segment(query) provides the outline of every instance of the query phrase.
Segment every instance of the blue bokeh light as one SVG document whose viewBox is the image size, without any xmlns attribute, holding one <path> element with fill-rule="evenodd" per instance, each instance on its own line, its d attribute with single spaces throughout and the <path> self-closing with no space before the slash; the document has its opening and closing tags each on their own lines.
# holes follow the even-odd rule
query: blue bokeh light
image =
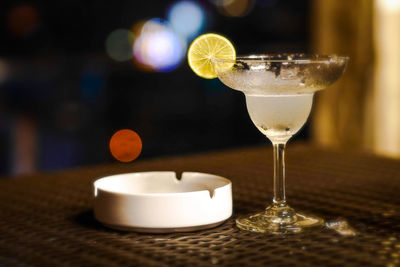
<svg viewBox="0 0 400 267">
<path fill-rule="evenodd" d="M 205 13 L 202 7 L 198 4 L 194 2 L 190 1 L 180 1 L 173 4 L 169 10 L 168 15 L 168 19 L 172 27 L 177 33 L 186 38 L 189 39 L 193 38 L 201 32 L 204 26 L 205 18 Z"/>
<path fill-rule="evenodd" d="M 94 71 L 84 71 L 81 76 L 79 83 L 81 90 L 82 97 L 87 101 L 97 100 L 101 94 L 103 87 L 104 89 L 105 82 L 102 73 Z"/>
</svg>

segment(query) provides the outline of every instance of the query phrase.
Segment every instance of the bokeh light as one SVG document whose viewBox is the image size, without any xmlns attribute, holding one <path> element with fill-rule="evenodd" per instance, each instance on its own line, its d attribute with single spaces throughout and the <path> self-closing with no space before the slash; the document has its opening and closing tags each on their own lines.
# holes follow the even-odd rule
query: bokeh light
<svg viewBox="0 0 400 267">
<path fill-rule="evenodd" d="M 140 34 L 135 40 L 133 48 L 135 58 L 138 63 L 160 72 L 168 71 L 172 70 L 178 66 L 185 54 L 186 48 L 186 42 L 172 29 L 168 23 L 160 19 L 152 19 L 143 24 Z"/>
<path fill-rule="evenodd" d="M 134 35 L 135 36 L 139 36 L 141 34 L 145 24 L 146 24 L 147 21 L 143 20 L 139 21 L 138 21 L 131 27 L 131 31 Z"/>
<path fill-rule="evenodd" d="M 30 35 L 35 32 L 40 23 L 40 17 L 37 8 L 31 5 L 27 4 L 21 4 L 12 8 L 9 12 L 7 18 L 7 26 L 9 31 L 16 36 L 20 37 L 24 37 Z"/>
<path fill-rule="evenodd" d="M 140 136 L 135 132 L 131 130 L 127 129 L 123 129 L 116 132 L 111 138 L 109 144 L 110 151 L 114 158 L 122 162 L 130 162 L 136 159 L 140 154 L 142 150 L 142 142 Z"/>
<path fill-rule="evenodd" d="M 251 12 L 254 7 L 255 1 L 256 0 L 212 0 L 212 1 L 217 7 L 219 12 L 224 15 L 226 16 L 235 17 L 241 17 L 245 16 Z"/>
<path fill-rule="evenodd" d="M 80 129 L 84 124 L 85 119 L 87 112 L 85 106 L 78 102 L 69 102 L 63 103 L 58 105 L 55 112 L 57 124 L 59 128 L 67 132 L 74 132 Z"/>
<path fill-rule="evenodd" d="M 133 57 L 132 48 L 134 37 L 132 32 L 126 29 L 117 29 L 109 34 L 107 38 L 105 43 L 106 51 L 110 58 L 120 62 L 129 60 Z"/>
<path fill-rule="evenodd" d="M 190 1 L 181 1 L 173 4 L 170 9 L 168 13 L 168 19 L 170 23 L 172 28 L 179 34 L 184 37 L 190 39 L 194 37 L 200 33 L 204 26 L 205 15 L 203 9 L 198 3 Z"/>
<path fill-rule="evenodd" d="M 400 1 L 398 0 L 379 0 L 377 1 L 376 1 L 378 6 L 381 8 L 385 8 L 390 12 L 392 13 L 397 12 L 400 10 Z"/>
<path fill-rule="evenodd" d="M 101 72 L 93 70 L 88 70 L 90 71 L 84 71 L 81 75 L 79 82 L 79 86 L 81 90 L 82 97 L 86 100 L 89 101 L 93 100 L 97 100 L 101 93 L 105 85 L 105 82 L 103 74 Z"/>
<path fill-rule="evenodd" d="M 7 78 L 9 73 L 9 67 L 6 61 L 0 58 L 0 84 L 4 82 Z"/>
</svg>

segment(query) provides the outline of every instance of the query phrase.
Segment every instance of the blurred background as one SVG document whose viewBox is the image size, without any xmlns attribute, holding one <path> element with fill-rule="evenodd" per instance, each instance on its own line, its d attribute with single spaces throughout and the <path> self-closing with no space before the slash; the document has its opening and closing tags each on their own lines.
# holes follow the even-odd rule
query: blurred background
<svg viewBox="0 0 400 267">
<path fill-rule="evenodd" d="M 57 170 L 89 165 L 115 162 L 109 151 L 109 139 L 119 129 L 132 129 L 141 137 L 143 144 L 141 159 L 164 156 L 188 154 L 261 144 L 266 144 L 267 140 L 252 124 L 248 116 L 242 94 L 225 87 L 217 79 L 207 80 L 196 77 L 187 64 L 186 55 L 189 43 L 204 32 L 215 32 L 226 36 L 234 43 L 238 54 L 257 52 L 298 52 L 349 55 L 351 59 L 343 78 L 330 89 L 317 95 L 311 119 L 301 133 L 293 139 L 313 142 L 319 145 L 364 150 L 392 157 L 400 157 L 400 0 L 357 0 L 351 1 L 319 0 L 260 0 L 120 1 L 2 1 L 0 3 L 1 28 L 0 57 L 0 175 L 11 175 L 41 171 Z"/>
</svg>

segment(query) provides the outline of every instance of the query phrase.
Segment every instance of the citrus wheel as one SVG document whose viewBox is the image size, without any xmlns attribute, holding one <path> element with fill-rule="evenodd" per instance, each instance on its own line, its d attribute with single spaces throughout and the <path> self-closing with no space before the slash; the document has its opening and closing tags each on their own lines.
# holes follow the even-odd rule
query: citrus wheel
<svg viewBox="0 0 400 267">
<path fill-rule="evenodd" d="M 212 58 L 220 59 L 236 60 L 236 54 L 235 49 L 231 42 L 226 38 L 220 35 L 212 33 L 208 33 L 200 36 L 195 39 L 190 46 L 188 52 L 188 63 L 192 70 L 200 77 L 208 79 L 212 79 L 217 77 L 212 59 Z"/>
</svg>

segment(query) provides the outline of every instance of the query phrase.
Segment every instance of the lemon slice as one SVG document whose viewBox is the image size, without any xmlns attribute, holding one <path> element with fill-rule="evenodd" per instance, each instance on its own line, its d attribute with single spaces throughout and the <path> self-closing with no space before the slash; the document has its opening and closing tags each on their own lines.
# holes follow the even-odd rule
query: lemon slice
<svg viewBox="0 0 400 267">
<path fill-rule="evenodd" d="M 188 52 L 188 61 L 189 65 L 194 72 L 199 76 L 203 78 L 212 79 L 217 77 L 212 59 L 212 58 L 223 59 L 236 60 L 236 53 L 234 47 L 230 41 L 226 38 L 217 34 L 210 33 L 199 36 L 195 39 L 190 46 Z M 233 63 L 223 63 L 225 69 L 226 68 L 232 67 Z"/>
</svg>

